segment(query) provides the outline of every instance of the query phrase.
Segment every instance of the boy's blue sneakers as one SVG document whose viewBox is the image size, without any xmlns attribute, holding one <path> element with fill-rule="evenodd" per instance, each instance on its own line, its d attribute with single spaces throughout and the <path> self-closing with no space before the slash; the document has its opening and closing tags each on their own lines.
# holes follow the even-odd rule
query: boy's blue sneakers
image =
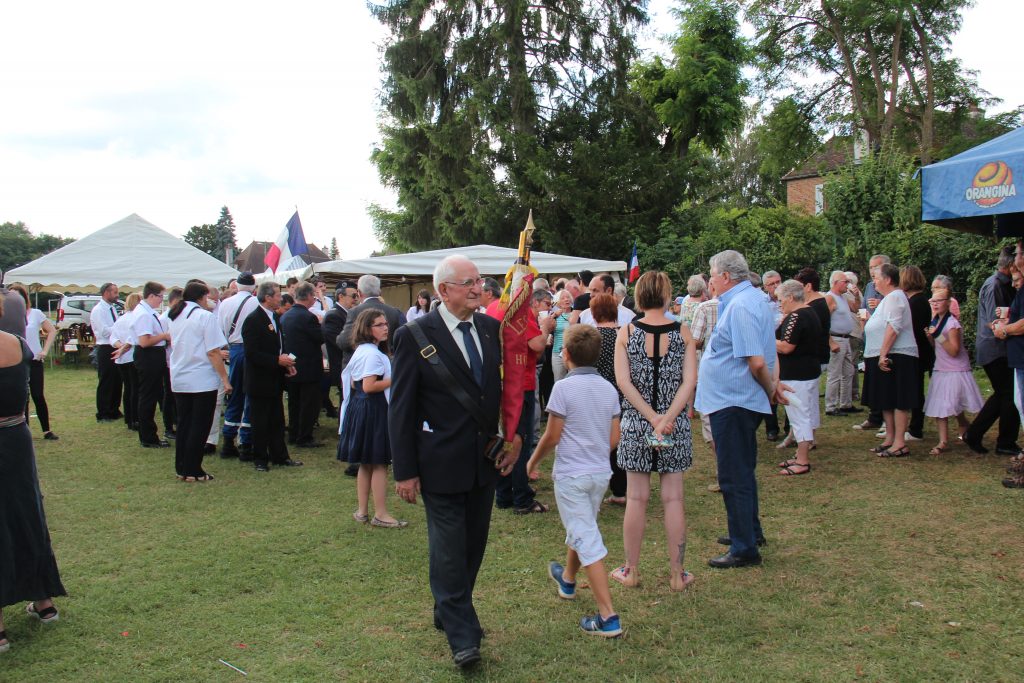
<svg viewBox="0 0 1024 683">
<path fill-rule="evenodd" d="M 572 600 L 576 598 L 576 583 L 566 582 L 563 578 L 564 567 L 559 562 L 551 561 L 548 567 L 549 571 L 549 575 L 558 587 L 558 596 L 563 599 Z"/>
<path fill-rule="evenodd" d="M 586 633 L 609 638 L 621 636 L 622 632 L 619 616 L 616 614 L 604 619 L 598 613 L 593 615 L 583 617 L 580 623 L 581 629 Z"/>
</svg>

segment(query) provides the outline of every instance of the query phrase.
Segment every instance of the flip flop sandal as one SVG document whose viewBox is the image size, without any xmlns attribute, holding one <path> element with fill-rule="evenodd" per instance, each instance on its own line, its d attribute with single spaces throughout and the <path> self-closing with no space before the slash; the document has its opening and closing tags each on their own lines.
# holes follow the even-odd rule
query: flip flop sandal
<svg viewBox="0 0 1024 683">
<path fill-rule="evenodd" d="M 948 442 L 941 442 L 938 444 L 929 451 L 929 455 L 934 456 L 938 456 L 945 452 L 949 450 Z"/>
<path fill-rule="evenodd" d="M 778 463 L 777 467 L 782 468 L 787 467 L 791 465 L 798 464 L 795 459 L 789 459 Z"/>
<path fill-rule="evenodd" d="M 360 523 L 365 523 L 369 522 L 369 514 L 361 514 L 357 511 L 352 513 L 352 516 L 354 520 Z"/>
<path fill-rule="evenodd" d="M 691 584 L 695 581 L 695 577 L 689 572 L 685 570 L 681 572 L 679 579 L 680 583 L 675 582 L 676 577 L 672 577 L 670 581 L 670 590 L 677 592 L 685 591 L 688 587 Z"/>
<path fill-rule="evenodd" d="M 895 451 L 890 450 L 886 450 L 877 454 L 880 458 L 893 458 L 906 457 L 912 455 L 908 447 L 905 446 Z"/>
<path fill-rule="evenodd" d="M 610 573 L 611 578 L 621 584 L 628 587 L 636 587 L 639 583 L 639 578 L 635 570 L 624 565 L 617 568 Z"/>
<path fill-rule="evenodd" d="M 808 474 L 811 470 L 811 464 L 806 464 L 794 463 L 780 469 L 779 475 L 784 476 L 798 476 Z M 801 471 L 794 471 L 794 467 L 805 468 Z"/>
<path fill-rule="evenodd" d="M 886 452 L 892 447 L 891 443 L 887 445 L 882 445 L 869 449 L 869 452 L 873 453 L 882 457 L 881 454 Z"/>
</svg>

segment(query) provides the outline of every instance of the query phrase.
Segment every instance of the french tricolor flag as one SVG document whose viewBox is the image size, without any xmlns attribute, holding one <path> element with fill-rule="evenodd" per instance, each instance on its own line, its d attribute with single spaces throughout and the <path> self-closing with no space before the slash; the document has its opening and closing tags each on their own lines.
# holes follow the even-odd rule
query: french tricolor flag
<svg viewBox="0 0 1024 683">
<path fill-rule="evenodd" d="M 296 211 L 284 228 L 273 245 L 268 249 L 264 260 L 265 264 L 271 271 L 276 272 L 279 268 L 288 269 L 293 258 L 309 252 L 301 224 L 298 212 Z"/>
<path fill-rule="evenodd" d="M 632 250 L 629 265 L 628 283 L 631 284 L 640 276 L 640 270 L 637 252 L 637 246 L 635 240 Z"/>
</svg>

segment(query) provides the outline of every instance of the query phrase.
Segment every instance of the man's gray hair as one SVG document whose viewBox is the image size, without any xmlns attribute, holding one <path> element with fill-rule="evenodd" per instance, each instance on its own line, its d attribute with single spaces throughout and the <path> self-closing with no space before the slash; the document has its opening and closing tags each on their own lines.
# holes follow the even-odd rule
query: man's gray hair
<svg viewBox="0 0 1024 683">
<path fill-rule="evenodd" d="M 725 250 L 711 257 L 710 262 L 710 268 L 716 270 L 721 274 L 727 274 L 730 281 L 739 281 L 748 279 L 749 273 L 749 268 L 746 260 L 742 254 L 734 250 Z"/>
<path fill-rule="evenodd" d="M 502 294 L 502 288 L 495 278 L 491 277 L 484 278 L 483 291 L 490 292 L 490 293 L 494 299 L 499 299 Z"/>
<path fill-rule="evenodd" d="M 849 281 L 849 284 L 856 286 L 859 282 L 859 278 L 858 278 L 857 274 L 852 271 L 847 271 L 844 273 Z"/>
<path fill-rule="evenodd" d="M 831 272 L 829 279 L 829 283 L 830 287 L 835 284 L 836 281 L 847 276 L 844 271 L 836 270 Z"/>
<path fill-rule="evenodd" d="M 625 298 L 628 294 L 628 290 L 625 284 L 621 282 L 616 282 L 613 289 L 613 296 L 621 300 Z"/>
<path fill-rule="evenodd" d="M 435 268 L 433 275 L 433 284 L 435 291 L 439 291 L 439 287 L 441 283 L 449 280 L 454 276 L 455 270 L 458 265 L 467 263 L 472 264 L 471 260 L 465 256 L 460 254 L 453 254 L 446 257 L 439 262 Z"/>
<path fill-rule="evenodd" d="M 535 278 L 533 285 L 533 291 L 544 290 L 550 290 L 550 285 L 548 280 L 544 278 Z"/>
<path fill-rule="evenodd" d="M 950 295 L 952 295 L 953 289 L 953 281 L 951 277 L 947 275 L 940 274 L 933 277 L 933 282 L 939 282 L 942 288 L 950 292 Z"/>
<path fill-rule="evenodd" d="M 1015 255 L 1013 247 L 1003 247 L 1000 251 L 997 261 L 997 269 L 1002 270 L 1008 268 L 1014 261 Z"/>
<path fill-rule="evenodd" d="M 532 301 L 536 302 L 551 301 L 552 297 L 550 293 L 547 289 L 538 289 L 533 291 L 532 296 Z"/>
<path fill-rule="evenodd" d="M 259 284 L 257 288 L 256 296 L 259 303 L 264 303 L 267 298 L 273 296 L 279 290 L 280 286 L 276 282 L 266 281 Z"/>
<path fill-rule="evenodd" d="M 870 261 L 879 260 L 880 264 L 888 264 L 892 262 L 889 256 L 882 254 L 874 254 L 869 260 L 869 264 Z"/>
<path fill-rule="evenodd" d="M 687 281 L 687 293 L 692 297 L 697 297 L 708 292 L 708 288 L 707 283 L 701 274 L 696 274 L 689 277 Z"/>
<path fill-rule="evenodd" d="M 381 294 L 380 278 L 370 274 L 365 274 L 360 277 L 357 283 L 357 289 L 363 297 L 379 297 Z"/>
<path fill-rule="evenodd" d="M 294 296 L 296 301 L 306 301 L 315 297 L 315 287 L 312 283 L 304 282 L 298 285 L 297 285 L 294 291 Z"/>
<path fill-rule="evenodd" d="M 788 299 L 799 302 L 803 302 L 805 292 L 803 284 L 796 280 L 790 279 L 780 284 L 776 289 L 776 296 L 779 300 Z"/>
<path fill-rule="evenodd" d="M 758 273 L 751 271 L 748 275 L 748 279 L 754 287 L 761 287 L 762 283 L 761 277 Z"/>
<path fill-rule="evenodd" d="M 772 277 L 777 277 L 781 279 L 780 273 L 774 270 L 770 270 L 762 273 L 762 282 L 766 281 Z"/>
</svg>

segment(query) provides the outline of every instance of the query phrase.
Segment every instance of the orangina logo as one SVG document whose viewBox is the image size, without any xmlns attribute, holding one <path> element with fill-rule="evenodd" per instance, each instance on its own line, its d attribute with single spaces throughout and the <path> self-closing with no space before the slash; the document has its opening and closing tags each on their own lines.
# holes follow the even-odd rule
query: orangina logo
<svg viewBox="0 0 1024 683">
<path fill-rule="evenodd" d="M 987 163 L 981 167 L 974 177 L 972 184 L 966 191 L 966 200 L 975 202 L 978 206 L 987 208 L 995 206 L 1001 203 L 1008 197 L 1016 197 L 1016 191 L 1010 167 L 1004 161 L 996 161 Z"/>
</svg>

